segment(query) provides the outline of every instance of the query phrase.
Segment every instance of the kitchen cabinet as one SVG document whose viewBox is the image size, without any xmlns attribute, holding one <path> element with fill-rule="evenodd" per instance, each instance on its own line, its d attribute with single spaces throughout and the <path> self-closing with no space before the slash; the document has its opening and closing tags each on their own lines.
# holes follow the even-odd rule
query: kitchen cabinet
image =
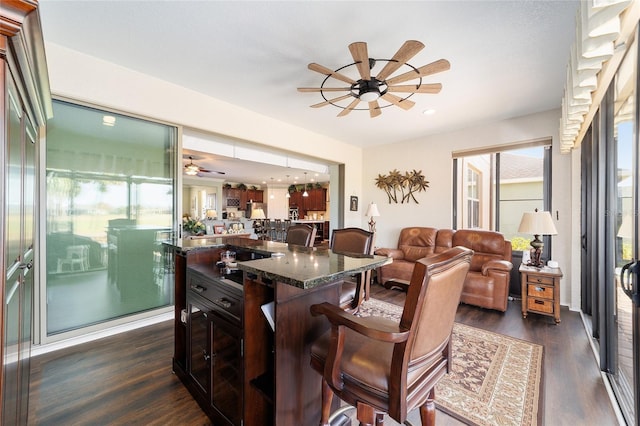
<svg viewBox="0 0 640 426">
<path fill-rule="evenodd" d="M 260 203 L 264 202 L 264 191 L 259 189 L 251 189 L 243 190 L 236 188 L 225 188 L 223 191 L 223 196 L 225 200 L 225 207 L 237 207 L 241 209 L 245 208 L 247 202 L 251 201 Z"/>
<path fill-rule="evenodd" d="M 3 272 L 0 281 L 0 359 L 2 363 L 0 370 L 0 425 L 27 424 L 29 392 L 30 360 L 33 323 L 33 292 L 40 262 L 35 253 L 36 239 L 36 170 L 39 142 L 39 133 L 44 131 L 47 119 L 51 117 L 52 110 L 40 20 L 36 2 L 17 0 L 0 2 L 0 155 L 4 164 L 0 171 L 2 213 L 0 217 L 0 235 L 3 251 L 0 260 Z"/>
<path fill-rule="evenodd" d="M 313 189 L 307 190 L 308 196 L 303 198 L 303 192 L 294 192 L 290 193 L 289 203 L 289 207 L 299 207 L 299 217 L 304 217 L 307 211 L 326 211 L 326 198 L 327 188 L 315 188 Z"/>
<path fill-rule="evenodd" d="M 309 196 L 305 198 L 308 198 L 304 201 L 305 205 L 305 210 L 312 211 L 326 211 L 326 188 L 316 188 L 308 191 Z"/>
<path fill-rule="evenodd" d="M 252 202 L 263 203 L 263 190 L 257 190 L 249 189 L 241 192 L 241 205 L 242 207 L 246 206 L 246 203 L 252 201 Z"/>
<path fill-rule="evenodd" d="M 297 191 L 295 192 L 291 192 L 290 194 L 289 203 L 289 207 L 298 207 L 299 209 L 303 209 L 303 199 L 302 192 Z"/>
<path fill-rule="evenodd" d="M 237 188 L 226 188 L 223 190 L 223 194 L 225 201 L 225 207 L 235 207 L 239 208 L 242 204 L 241 205 L 241 200 L 243 191 Z"/>
</svg>

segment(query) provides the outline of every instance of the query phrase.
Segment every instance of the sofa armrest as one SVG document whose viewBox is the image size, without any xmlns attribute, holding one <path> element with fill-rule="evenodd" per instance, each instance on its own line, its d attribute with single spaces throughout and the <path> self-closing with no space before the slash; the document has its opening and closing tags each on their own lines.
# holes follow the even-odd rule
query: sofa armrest
<svg viewBox="0 0 640 426">
<path fill-rule="evenodd" d="M 512 263 L 508 261 L 502 260 L 491 260 L 482 265 L 482 274 L 486 276 L 493 272 L 501 273 L 509 273 L 513 267 Z"/>
<path fill-rule="evenodd" d="M 384 256 L 391 258 L 395 260 L 400 260 L 404 259 L 404 253 L 403 251 L 399 249 L 387 248 L 380 248 L 375 250 L 375 254 L 377 255 Z"/>
</svg>

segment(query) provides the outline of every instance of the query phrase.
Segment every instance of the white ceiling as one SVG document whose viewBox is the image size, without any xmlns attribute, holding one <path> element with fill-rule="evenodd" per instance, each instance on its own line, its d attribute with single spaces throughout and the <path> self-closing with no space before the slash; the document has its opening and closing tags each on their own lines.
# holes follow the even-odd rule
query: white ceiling
<svg viewBox="0 0 640 426">
<path fill-rule="evenodd" d="M 283 121 L 362 147 L 397 142 L 560 107 L 570 49 L 575 37 L 575 23 L 578 1 L 391 1 L 372 2 L 366 1 L 102 1 L 41 0 L 41 18 L 45 40 L 154 76 Z M 308 107 L 323 100 L 319 93 L 299 93 L 296 87 L 319 87 L 325 77 L 306 68 L 312 61 L 334 70 L 353 62 L 347 45 L 356 41 L 365 41 L 371 58 L 390 59 L 405 40 L 419 40 L 427 46 L 408 62 L 417 68 L 444 57 L 451 63 L 451 70 L 424 78 L 423 83 L 443 83 L 440 94 L 416 94 L 410 98 L 417 104 L 408 111 L 392 106 L 383 109 L 381 116 L 371 119 L 367 110 L 352 112 L 345 117 L 335 117 L 342 110 L 331 105 L 320 108 Z M 436 109 L 435 115 L 422 115 L 425 109 Z"/>
</svg>

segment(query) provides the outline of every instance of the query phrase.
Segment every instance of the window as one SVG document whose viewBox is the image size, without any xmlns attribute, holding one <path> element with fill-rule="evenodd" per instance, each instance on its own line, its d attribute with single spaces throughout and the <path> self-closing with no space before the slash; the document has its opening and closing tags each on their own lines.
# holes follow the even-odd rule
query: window
<svg viewBox="0 0 640 426">
<path fill-rule="evenodd" d="M 467 205 L 467 228 L 476 228 L 480 227 L 480 189 L 479 187 L 481 180 L 480 172 L 468 164 L 467 173 L 467 189 L 466 193 Z"/>
<path fill-rule="evenodd" d="M 454 223 L 456 228 L 480 228 L 502 232 L 512 242 L 513 250 L 527 250 L 532 236 L 519 234 L 517 231 L 523 212 L 538 209 L 549 209 L 550 157 L 549 141 L 544 140 L 523 145 L 512 145 L 508 149 L 494 150 L 478 150 L 470 152 L 454 153 L 454 167 L 457 178 L 454 182 L 455 203 L 454 210 Z"/>
</svg>

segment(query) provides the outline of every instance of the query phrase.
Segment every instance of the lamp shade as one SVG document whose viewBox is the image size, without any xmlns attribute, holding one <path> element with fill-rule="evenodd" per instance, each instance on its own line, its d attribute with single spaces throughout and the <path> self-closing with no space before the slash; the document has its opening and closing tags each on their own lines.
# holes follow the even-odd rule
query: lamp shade
<svg viewBox="0 0 640 426">
<path fill-rule="evenodd" d="M 257 209 L 253 209 L 251 213 L 251 219 L 265 219 L 266 217 L 264 212 L 262 208 L 255 208 Z"/>
<path fill-rule="evenodd" d="M 532 212 L 524 212 L 518 230 L 519 233 L 523 233 L 535 235 L 557 235 L 557 231 L 553 222 L 550 212 L 546 211 L 536 211 Z"/>
<path fill-rule="evenodd" d="M 376 204 L 372 202 L 373 203 L 370 203 L 367 209 L 365 216 L 374 217 L 379 217 L 380 215 Z"/>
<path fill-rule="evenodd" d="M 212 219 L 216 218 L 217 217 L 217 213 L 216 210 L 211 209 L 207 209 L 206 212 L 206 217 Z"/>
</svg>

